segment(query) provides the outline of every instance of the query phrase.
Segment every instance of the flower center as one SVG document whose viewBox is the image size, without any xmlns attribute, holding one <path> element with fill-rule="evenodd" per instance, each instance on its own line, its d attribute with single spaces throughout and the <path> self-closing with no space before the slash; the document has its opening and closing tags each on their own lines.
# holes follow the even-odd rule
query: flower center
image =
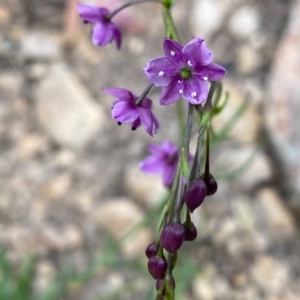
<svg viewBox="0 0 300 300">
<path fill-rule="evenodd" d="M 186 79 L 190 78 L 192 74 L 190 70 L 186 68 L 184 68 L 180 70 L 180 75 L 182 79 Z"/>
</svg>

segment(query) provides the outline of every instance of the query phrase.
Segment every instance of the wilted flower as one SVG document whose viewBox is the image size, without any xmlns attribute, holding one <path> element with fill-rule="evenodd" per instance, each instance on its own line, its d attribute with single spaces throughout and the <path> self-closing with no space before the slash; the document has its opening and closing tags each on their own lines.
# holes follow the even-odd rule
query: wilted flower
<svg viewBox="0 0 300 300">
<path fill-rule="evenodd" d="M 167 187 L 171 186 L 174 178 L 179 158 L 179 153 L 178 149 L 175 145 L 170 142 L 166 141 L 160 145 L 150 144 L 148 147 L 149 152 L 153 154 L 140 163 L 140 167 L 143 172 L 148 173 L 156 174 L 157 173 L 162 173 L 163 181 L 164 185 Z"/>
<path fill-rule="evenodd" d="M 107 45 L 109 43 L 115 39 L 118 50 L 121 46 L 121 32 L 119 28 L 115 23 L 111 22 L 109 18 L 108 19 L 109 12 L 106 8 L 98 7 L 91 6 L 82 4 L 77 4 L 77 8 L 79 16 L 83 19 L 85 23 L 91 23 L 95 24 L 92 33 L 92 40 L 94 45 L 103 46 Z"/>
<path fill-rule="evenodd" d="M 184 240 L 185 233 L 185 229 L 183 225 L 182 224 L 174 223 L 169 223 L 162 231 L 160 239 L 160 241 L 164 249 L 171 253 L 175 253 L 182 245 Z"/>
<path fill-rule="evenodd" d="M 165 39 L 163 45 L 165 56 L 151 60 L 144 69 L 144 73 L 151 82 L 157 86 L 163 87 L 160 102 L 163 105 L 168 105 L 178 100 L 182 97 L 192 104 L 200 104 L 206 100 L 208 93 L 208 81 L 216 81 L 220 79 L 225 75 L 226 71 L 224 68 L 216 64 L 212 63 L 213 54 L 206 46 L 204 39 L 199 38 L 195 38 L 183 47 L 177 42 L 170 39 Z"/>
<path fill-rule="evenodd" d="M 132 124 L 132 130 L 136 129 L 142 124 L 148 134 L 152 136 L 157 133 L 159 126 L 158 121 L 154 115 L 151 110 L 152 106 L 152 102 L 149 98 L 145 98 L 137 105 L 135 101 L 138 97 L 129 91 L 125 89 L 117 88 L 106 88 L 102 90 L 113 96 L 119 99 L 113 103 L 111 115 L 120 124 L 124 123 L 128 123 Z"/>
</svg>

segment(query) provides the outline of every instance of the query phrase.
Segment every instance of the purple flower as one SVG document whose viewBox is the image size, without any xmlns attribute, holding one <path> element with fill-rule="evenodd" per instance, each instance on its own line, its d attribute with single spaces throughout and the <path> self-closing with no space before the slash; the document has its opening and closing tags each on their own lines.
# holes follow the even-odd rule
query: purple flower
<svg viewBox="0 0 300 300">
<path fill-rule="evenodd" d="M 152 136 L 157 133 L 159 126 L 158 121 L 154 115 L 151 110 L 152 106 L 152 102 L 149 98 L 145 98 L 138 104 L 136 104 L 135 101 L 138 97 L 129 91 L 125 89 L 119 88 L 106 88 L 102 90 L 113 96 L 119 99 L 113 103 L 111 114 L 113 118 L 120 124 L 125 123 L 132 123 L 132 130 L 137 129 L 142 123 L 147 133 Z"/>
<path fill-rule="evenodd" d="M 166 141 L 161 144 L 162 145 L 150 144 L 148 147 L 149 152 L 153 154 L 140 163 L 140 169 L 146 173 L 151 173 L 153 174 L 158 173 L 162 173 L 163 182 L 166 187 L 171 187 L 175 174 L 179 158 L 179 153 L 178 149 L 175 145 L 170 142 Z"/>
<path fill-rule="evenodd" d="M 225 75 L 226 71 L 224 68 L 216 64 L 212 63 L 213 54 L 206 46 L 204 39 L 196 38 L 183 47 L 177 42 L 170 39 L 165 39 L 163 45 L 165 56 L 151 60 L 144 69 L 144 73 L 151 82 L 157 86 L 163 87 L 160 102 L 163 105 L 168 105 L 178 100 L 182 97 L 192 104 L 200 104 L 206 100 L 208 93 L 208 81 L 216 81 L 220 79 Z"/>
<path fill-rule="evenodd" d="M 91 6 L 82 4 L 77 4 L 77 8 L 79 16 L 83 19 L 85 23 L 95 23 L 92 33 L 92 40 L 94 45 L 105 46 L 109 43 L 115 38 L 116 44 L 118 49 L 120 49 L 121 43 L 121 32 L 118 26 L 110 21 L 108 18 L 109 12 L 106 8 L 96 7 Z"/>
</svg>

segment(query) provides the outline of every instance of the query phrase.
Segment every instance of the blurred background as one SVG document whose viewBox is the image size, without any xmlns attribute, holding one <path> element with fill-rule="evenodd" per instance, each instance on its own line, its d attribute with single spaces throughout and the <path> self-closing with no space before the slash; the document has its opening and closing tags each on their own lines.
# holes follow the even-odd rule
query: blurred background
<svg viewBox="0 0 300 300">
<path fill-rule="evenodd" d="M 159 176 L 142 175 L 137 165 L 147 154 L 147 144 L 169 140 L 178 144 L 179 131 L 174 106 L 159 106 L 159 88 L 150 92 L 161 124 L 159 132 L 153 139 L 140 128 L 133 133 L 128 125 L 119 126 L 110 118 L 110 109 L 114 99 L 100 91 L 105 87 L 122 87 L 139 94 L 148 86 L 142 70 L 150 59 L 162 55 L 163 24 L 160 5 L 153 3 L 141 4 L 123 11 L 115 19 L 124 33 L 122 48 L 118 52 L 114 43 L 103 48 L 93 46 L 90 37 L 91 26 L 83 25 L 76 13 L 76 0 L 0 0 L 0 289 L 0 300 L 63 300 L 154 299 L 154 283 L 147 271 L 144 250 L 154 238 L 155 226 L 166 194 Z M 300 91 L 300 0 L 178 0 L 172 13 L 183 45 L 197 35 L 205 38 L 216 62 L 228 69 L 222 88 L 230 93 L 228 105 L 213 121 L 214 132 L 211 167 L 219 185 L 217 194 L 208 198 L 191 217 L 198 229 L 198 239 L 192 243 L 186 243 L 180 251 L 175 273 L 177 299 L 215 300 L 298 300 L 300 293 L 300 250 L 299 237 L 300 203 L 299 135 Z M 81 2 L 115 8 L 125 2 L 120 0 L 96 0 Z"/>
</svg>

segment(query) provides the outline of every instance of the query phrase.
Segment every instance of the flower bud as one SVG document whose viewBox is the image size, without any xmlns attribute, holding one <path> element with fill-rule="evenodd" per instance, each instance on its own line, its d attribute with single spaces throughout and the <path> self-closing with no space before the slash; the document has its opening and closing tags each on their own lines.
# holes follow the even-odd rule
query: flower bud
<svg viewBox="0 0 300 300">
<path fill-rule="evenodd" d="M 204 172 L 201 176 L 201 177 L 204 181 L 206 185 L 207 189 L 207 196 L 215 194 L 218 188 L 218 185 L 216 181 L 212 175 L 213 174 L 209 173 L 208 177 L 204 175 L 206 174 Z"/>
<path fill-rule="evenodd" d="M 185 233 L 184 240 L 187 241 L 192 241 L 196 239 L 197 235 L 197 230 L 194 224 L 191 221 L 190 225 L 187 225 L 186 221 L 183 225 L 184 225 L 185 229 Z"/>
<path fill-rule="evenodd" d="M 149 259 L 148 264 L 148 270 L 150 274 L 155 278 L 153 279 L 164 278 L 167 267 L 167 263 L 165 259 L 157 256 L 153 256 Z"/>
<path fill-rule="evenodd" d="M 198 207 L 201 205 L 204 200 L 207 193 L 207 188 L 205 183 L 203 179 L 199 178 L 198 178 L 191 181 L 187 190 L 185 191 L 184 196 L 184 200 L 188 209 L 192 212 Z"/>
<path fill-rule="evenodd" d="M 170 223 L 163 229 L 160 240 L 163 247 L 165 249 L 170 253 L 174 253 L 182 246 L 184 239 L 184 234 L 185 230 L 182 224 L 174 223 Z"/>
<path fill-rule="evenodd" d="M 150 259 L 153 256 L 157 254 L 158 250 L 158 244 L 156 242 L 152 242 L 154 243 L 149 244 L 145 251 L 146 256 Z"/>
</svg>

